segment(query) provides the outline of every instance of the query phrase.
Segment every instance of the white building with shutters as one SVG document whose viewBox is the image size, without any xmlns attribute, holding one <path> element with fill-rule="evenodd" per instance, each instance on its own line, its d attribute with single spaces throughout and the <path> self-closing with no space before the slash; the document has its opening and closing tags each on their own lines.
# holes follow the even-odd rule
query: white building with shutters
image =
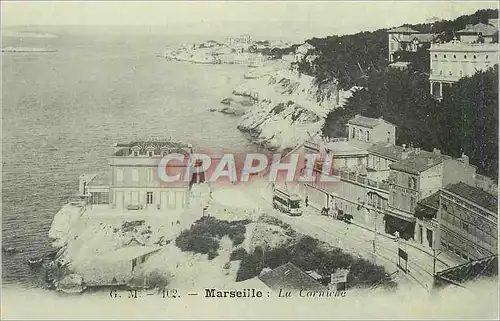
<svg viewBox="0 0 500 321">
<path fill-rule="evenodd" d="M 187 206 L 189 189 L 193 182 L 197 182 L 201 180 L 194 174 L 194 181 L 185 181 L 183 176 L 186 169 L 188 156 L 191 152 L 190 146 L 170 141 L 143 141 L 124 144 L 115 144 L 115 150 L 109 161 L 109 175 L 103 177 L 96 175 L 81 175 L 79 185 L 80 195 L 85 201 L 87 205 L 108 205 L 110 209 L 114 209 L 122 211 L 135 210 L 173 211 L 184 210 Z M 185 156 L 186 163 L 173 161 L 168 164 L 169 175 L 180 174 L 182 179 L 174 183 L 168 183 L 161 180 L 158 171 L 158 167 L 163 156 L 171 153 L 178 153 Z"/>
</svg>

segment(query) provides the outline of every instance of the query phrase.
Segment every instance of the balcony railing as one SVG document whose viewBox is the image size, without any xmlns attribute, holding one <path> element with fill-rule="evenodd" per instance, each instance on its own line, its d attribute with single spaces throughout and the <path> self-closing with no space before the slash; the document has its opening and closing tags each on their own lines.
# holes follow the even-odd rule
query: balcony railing
<svg viewBox="0 0 500 321">
<path fill-rule="evenodd" d="M 341 142 L 348 141 L 348 138 L 346 137 L 338 137 L 336 138 L 325 138 L 326 142 Z"/>
<path fill-rule="evenodd" d="M 338 170 L 334 173 L 338 175 L 344 180 L 348 180 L 356 182 L 372 187 L 380 189 L 387 191 L 389 190 L 389 183 L 382 181 L 382 182 L 369 179 L 366 177 L 353 172 L 342 170 Z"/>
</svg>

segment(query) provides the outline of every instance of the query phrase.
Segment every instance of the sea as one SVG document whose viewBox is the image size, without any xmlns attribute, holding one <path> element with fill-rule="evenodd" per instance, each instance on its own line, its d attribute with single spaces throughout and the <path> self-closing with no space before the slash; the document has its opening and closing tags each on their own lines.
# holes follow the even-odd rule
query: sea
<svg viewBox="0 0 500 321">
<path fill-rule="evenodd" d="M 248 67 L 240 65 L 205 65 L 168 61 L 160 56 L 167 48 L 185 43 L 205 41 L 212 38 L 201 35 L 180 35 L 145 32 L 105 32 L 98 28 L 73 28 L 49 30 L 58 37 L 43 37 L 3 36 L 2 46 L 55 49 L 57 52 L 2 52 L 2 247 L 18 249 L 15 254 L 2 254 L 2 283 L 26 287 L 40 287 L 43 283 L 41 276 L 29 268 L 27 260 L 51 251 L 48 234 L 53 217 L 64 204 L 75 199 L 79 175 L 86 173 L 105 173 L 108 169 L 108 158 L 112 152 L 114 143 L 143 139 L 171 138 L 211 149 L 230 149 L 238 152 L 253 151 L 257 148 L 236 128 L 239 118 L 208 111 L 219 106 L 221 99 L 229 96 L 235 86 L 242 82 Z"/>
</svg>

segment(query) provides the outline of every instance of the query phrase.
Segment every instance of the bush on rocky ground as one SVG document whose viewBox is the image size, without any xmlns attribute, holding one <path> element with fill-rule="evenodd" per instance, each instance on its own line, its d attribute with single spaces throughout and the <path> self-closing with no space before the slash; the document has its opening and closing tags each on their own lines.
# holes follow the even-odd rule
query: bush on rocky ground
<svg viewBox="0 0 500 321">
<path fill-rule="evenodd" d="M 246 225 L 252 222 L 250 220 L 232 221 L 219 220 L 213 217 L 203 217 L 194 223 L 194 224 L 191 228 L 191 232 L 198 234 L 207 234 L 213 237 L 221 238 L 227 235 L 233 242 L 235 246 L 242 244 L 245 238 Z"/>
<path fill-rule="evenodd" d="M 246 250 L 243 248 L 239 248 L 231 252 L 230 257 L 230 261 L 242 260 L 247 254 Z"/>
<path fill-rule="evenodd" d="M 197 253 L 205 254 L 212 253 L 211 255 L 218 252 L 217 251 L 219 248 L 219 241 L 210 235 L 206 233 L 201 234 L 192 230 L 186 230 L 180 233 L 175 242 L 176 246 L 180 248 L 183 251 L 189 251 Z"/>
<path fill-rule="evenodd" d="M 136 227 L 143 225 L 146 222 L 143 220 L 136 220 L 134 221 L 126 221 L 122 224 L 121 228 L 123 232 L 131 232 L 136 230 Z"/>
<path fill-rule="evenodd" d="M 285 235 L 289 236 L 290 237 L 296 237 L 297 235 L 296 231 L 292 228 L 292 226 L 274 217 L 268 215 L 264 215 L 261 217 L 261 221 L 265 223 L 281 227 L 283 230 Z"/>
<path fill-rule="evenodd" d="M 356 257 L 337 248 L 333 248 L 325 243 L 308 236 L 302 236 L 294 242 L 272 249 L 266 249 L 256 248 L 252 254 L 245 255 L 241 261 L 240 268 L 237 274 L 237 281 L 243 281 L 258 276 L 262 269 L 266 267 L 273 269 L 288 262 L 292 263 L 304 271 L 313 270 L 317 271 L 321 275 L 327 277 L 338 269 L 349 268 L 348 283 L 350 287 L 360 286 L 367 287 L 379 283 L 383 286 L 388 287 L 394 287 L 395 283 L 385 279 L 386 272 L 384 268 L 376 265 L 364 259 Z"/>
</svg>

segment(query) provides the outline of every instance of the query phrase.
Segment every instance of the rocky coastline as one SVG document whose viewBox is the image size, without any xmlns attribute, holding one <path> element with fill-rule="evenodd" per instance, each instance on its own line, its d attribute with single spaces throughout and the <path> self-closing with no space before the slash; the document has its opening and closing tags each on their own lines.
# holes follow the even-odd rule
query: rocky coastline
<svg viewBox="0 0 500 321">
<path fill-rule="evenodd" d="M 293 70 L 283 62 L 254 69 L 245 74 L 244 82 L 233 90 L 233 95 L 224 99 L 225 103 L 230 102 L 230 107 L 236 104 L 235 112 L 227 112 L 228 107 L 223 107 L 218 111 L 235 115 L 242 117 L 237 128 L 247 134 L 249 139 L 267 149 L 281 151 L 293 148 L 320 130 L 329 111 L 342 106 L 356 88 L 347 91 L 339 90 L 335 81 L 318 85 L 313 77 L 305 75 Z M 240 99 L 246 99 L 246 104 L 242 106 L 234 101 Z"/>
<path fill-rule="evenodd" d="M 335 80 L 326 83 L 318 84 L 315 78 L 298 72 L 296 67 L 298 63 L 306 62 L 312 64 L 315 58 L 314 47 L 307 43 L 290 47 L 281 53 L 286 53 L 279 58 L 263 55 L 273 44 L 266 42 L 254 42 L 245 37 L 224 43 L 210 41 L 196 45 L 185 45 L 166 54 L 167 59 L 209 64 L 228 63 L 241 63 L 253 67 L 245 74 L 241 84 L 232 90 L 232 95 L 221 98 L 221 108 L 210 108 L 209 112 L 217 112 L 236 117 L 241 117 L 238 127 L 240 131 L 244 132 L 251 141 L 269 150 L 282 151 L 292 149 L 320 130 L 329 111 L 342 106 L 356 88 L 345 91 L 339 89 Z M 261 64 L 253 63 L 257 59 Z"/>
</svg>

